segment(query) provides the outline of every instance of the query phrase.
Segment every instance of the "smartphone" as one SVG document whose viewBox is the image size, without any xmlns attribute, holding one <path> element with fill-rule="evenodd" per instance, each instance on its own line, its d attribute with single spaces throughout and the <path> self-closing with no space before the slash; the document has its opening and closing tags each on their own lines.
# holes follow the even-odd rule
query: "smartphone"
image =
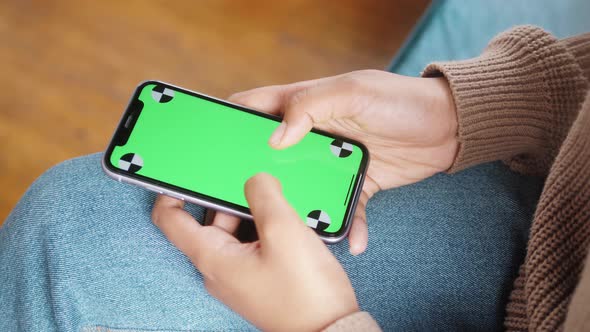
<svg viewBox="0 0 590 332">
<path fill-rule="evenodd" d="M 284 195 L 303 221 L 327 243 L 336 243 L 347 236 L 362 187 L 369 160 L 369 153 L 364 145 L 356 141 L 315 129 L 294 146 L 281 150 L 271 149 L 267 140 L 280 122 L 281 118 L 159 81 L 146 81 L 137 87 L 124 113 L 102 160 L 102 167 L 109 176 L 121 182 L 131 183 L 162 194 L 246 218 L 252 219 L 244 193 L 244 183 L 252 176 L 260 172 L 266 172 L 276 177 L 281 182 Z"/>
</svg>

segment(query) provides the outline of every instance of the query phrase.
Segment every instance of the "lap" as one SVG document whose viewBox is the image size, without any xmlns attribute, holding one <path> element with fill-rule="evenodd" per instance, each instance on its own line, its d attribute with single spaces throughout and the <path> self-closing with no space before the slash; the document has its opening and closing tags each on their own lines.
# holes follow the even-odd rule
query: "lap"
<svg viewBox="0 0 590 332">
<path fill-rule="evenodd" d="M 334 248 L 349 273 L 363 309 L 372 313 L 385 330 L 500 330 L 505 306 L 517 270 L 524 257 L 529 227 L 542 184 L 538 178 L 525 177 L 512 172 L 501 163 L 490 163 L 453 175 L 441 174 L 417 184 L 379 193 L 370 201 L 367 212 L 369 223 L 369 247 L 366 253 L 358 257 L 346 255 L 344 246 Z"/>
<path fill-rule="evenodd" d="M 91 155 L 66 162 L 50 170 L 35 182 L 0 229 L 0 265 L 11 268 L 0 276 L 0 327 L 13 328 L 20 324 L 64 330 L 76 330 L 83 326 L 101 325 L 116 328 L 179 330 L 247 330 L 253 327 L 206 292 L 200 275 L 184 255 L 174 248 L 151 222 L 150 213 L 155 196 L 145 190 L 113 181 L 103 174 L 99 164 L 100 155 Z M 540 187 L 540 181 L 514 174 L 498 163 L 485 165 L 454 175 L 440 175 L 418 184 L 376 194 L 368 205 L 369 233 L 370 239 L 368 251 L 357 257 L 350 256 L 345 242 L 330 247 L 349 273 L 362 308 L 375 316 L 384 329 L 450 329 L 498 326 L 498 313 L 502 311 L 513 275 L 523 254 L 530 219 Z M 195 217 L 202 220 L 203 209 L 192 205 L 187 207 Z"/>
<path fill-rule="evenodd" d="M 12 294 L 37 300 L 40 306 L 34 311 L 27 308 L 31 303 L 21 303 L 11 299 L 12 304 L 0 300 L 0 316 L 6 312 L 6 318 L 34 324 L 51 324 L 58 330 L 78 330 L 82 327 L 98 325 L 114 328 L 181 330 L 196 328 L 203 330 L 246 330 L 253 327 L 207 293 L 199 274 L 184 255 L 174 248 L 151 222 L 150 215 L 155 195 L 143 189 L 119 183 L 106 177 L 100 167 L 100 155 L 92 155 L 65 162 L 48 171 L 34 183 L 8 218 L 0 233 L 0 265 L 14 267 L 9 273 L 11 280 L 1 288 L 0 298 Z M 195 206 L 189 206 L 196 217 L 201 218 L 203 210 Z M 20 276 L 28 276 L 25 284 L 19 281 Z"/>
</svg>

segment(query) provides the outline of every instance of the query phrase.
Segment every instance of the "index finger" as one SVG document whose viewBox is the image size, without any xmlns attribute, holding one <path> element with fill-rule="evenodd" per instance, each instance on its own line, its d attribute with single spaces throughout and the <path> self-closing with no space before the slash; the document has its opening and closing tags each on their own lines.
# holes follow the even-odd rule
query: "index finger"
<svg viewBox="0 0 590 332">
<path fill-rule="evenodd" d="M 274 85 L 257 88 L 233 94 L 228 98 L 229 101 L 240 104 L 268 113 L 276 115 L 281 115 L 285 105 L 293 94 L 303 89 L 320 84 L 320 83 L 333 78 L 333 77 L 322 78 L 281 85 Z"/>
<path fill-rule="evenodd" d="M 224 246 L 234 243 L 239 243 L 236 238 L 221 229 L 217 227 L 207 227 L 200 224 L 187 212 L 183 208 L 185 202 L 163 195 L 159 195 L 155 203 L 152 213 L 152 219 L 154 223 L 174 245 L 190 258 L 194 265 L 205 275 L 211 275 L 218 264 L 223 263 L 222 255 L 216 255 Z"/>
</svg>

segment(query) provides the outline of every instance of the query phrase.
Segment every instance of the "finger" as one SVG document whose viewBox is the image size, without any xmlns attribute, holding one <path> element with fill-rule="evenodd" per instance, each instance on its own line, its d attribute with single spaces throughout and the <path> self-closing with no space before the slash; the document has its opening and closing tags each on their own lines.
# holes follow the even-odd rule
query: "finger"
<svg viewBox="0 0 590 332">
<path fill-rule="evenodd" d="M 212 213 L 214 214 L 212 224 L 213 226 L 218 227 L 222 229 L 228 233 L 233 235 L 236 231 L 238 227 L 240 222 L 240 218 L 233 215 L 218 211 Z"/>
<path fill-rule="evenodd" d="M 286 102 L 292 94 L 304 88 L 316 85 L 332 78 L 328 77 L 318 79 L 303 81 L 290 84 L 269 86 L 257 88 L 233 94 L 228 99 L 229 101 L 240 104 L 268 113 L 277 115 L 281 114 Z"/>
<path fill-rule="evenodd" d="M 317 84 L 299 90 L 289 96 L 285 103 L 283 121 L 271 136 L 269 143 L 273 148 L 282 149 L 297 143 L 315 126 L 319 124 L 327 121 L 335 116 L 334 111 L 337 107 L 336 103 L 342 98 L 334 88 L 329 84 Z"/>
<path fill-rule="evenodd" d="M 220 248 L 230 243 L 239 243 L 234 237 L 219 229 L 214 227 L 206 227 L 201 225 L 187 212 L 183 208 L 184 202 L 164 195 L 159 195 L 155 203 L 152 213 L 152 220 L 172 243 L 186 255 L 187 255 L 199 270 L 205 274 L 210 274 L 215 272 L 214 267 L 220 264 L 221 256 L 216 255 Z"/>
<path fill-rule="evenodd" d="M 300 239 L 300 234 L 309 230 L 301 220 L 295 211 L 284 198 L 279 181 L 271 175 L 264 173 L 260 173 L 247 180 L 245 187 L 245 194 L 255 222 L 258 233 L 262 246 L 277 241 L 279 243 L 296 239 Z"/>
<path fill-rule="evenodd" d="M 195 247 L 201 241 L 194 241 L 195 237 L 199 236 L 201 225 L 183 209 L 184 203 L 183 201 L 164 195 L 158 195 L 152 211 L 152 220 L 173 244 L 186 254 L 189 255 L 198 248 Z"/>
<path fill-rule="evenodd" d="M 213 224 L 213 220 L 215 216 L 215 213 L 216 211 L 212 209 L 206 209 L 203 225 L 208 226 L 209 226 Z"/>
<path fill-rule="evenodd" d="M 238 227 L 240 222 L 240 218 L 233 215 L 211 209 L 207 209 L 205 216 L 204 225 L 210 226 L 214 226 L 224 230 L 230 234 L 234 235 L 234 234 Z"/>
<path fill-rule="evenodd" d="M 368 243 L 368 228 L 366 218 L 366 205 L 368 201 L 368 195 L 364 192 L 362 193 L 355 211 L 355 215 L 353 219 L 350 232 L 348 237 L 350 246 L 349 250 L 352 255 L 358 255 L 362 253 L 366 250 Z"/>
<path fill-rule="evenodd" d="M 290 86 L 280 85 L 273 86 L 263 87 L 234 94 L 229 97 L 228 100 L 234 103 L 240 104 L 260 111 L 276 115 L 279 115 L 282 107 L 285 96 L 289 93 L 292 88 Z"/>
</svg>

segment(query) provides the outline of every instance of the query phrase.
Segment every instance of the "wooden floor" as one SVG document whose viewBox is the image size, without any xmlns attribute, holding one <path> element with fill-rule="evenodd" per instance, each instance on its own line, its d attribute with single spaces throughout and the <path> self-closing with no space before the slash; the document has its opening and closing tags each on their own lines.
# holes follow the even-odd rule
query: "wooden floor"
<svg viewBox="0 0 590 332">
<path fill-rule="evenodd" d="M 331 75 L 364 68 L 384 68 L 427 5 L 427 0 L 275 0 L 123 1 L 5 0 L 0 2 L 0 62 L 2 66 L 0 77 L 0 201 L 0 224 L 5 218 L 29 185 L 46 169 L 63 160 L 104 149 L 134 87 L 142 80 L 158 79 L 216 96 L 225 97 L 233 92 L 265 85 L 283 83 Z"/>
</svg>

